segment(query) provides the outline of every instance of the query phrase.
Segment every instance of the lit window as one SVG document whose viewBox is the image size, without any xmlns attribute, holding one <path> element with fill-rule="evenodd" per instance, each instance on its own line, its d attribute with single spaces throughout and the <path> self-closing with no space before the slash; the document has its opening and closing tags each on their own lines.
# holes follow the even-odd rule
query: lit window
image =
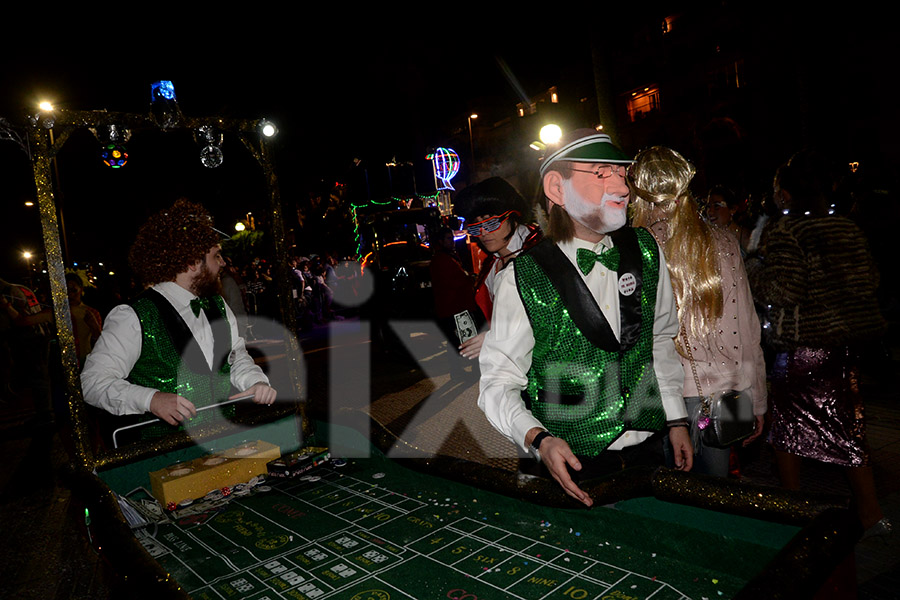
<svg viewBox="0 0 900 600">
<path fill-rule="evenodd" d="M 650 86 L 637 91 L 632 92 L 627 102 L 627 108 L 630 120 L 634 122 L 646 117 L 650 113 L 660 110 L 660 96 L 658 88 L 654 86 Z"/>
</svg>

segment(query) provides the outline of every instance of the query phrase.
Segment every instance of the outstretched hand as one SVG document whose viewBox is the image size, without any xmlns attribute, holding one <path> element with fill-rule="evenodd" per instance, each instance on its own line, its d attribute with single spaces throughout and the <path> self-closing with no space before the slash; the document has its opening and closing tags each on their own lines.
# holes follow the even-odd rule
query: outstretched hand
<svg viewBox="0 0 900 600">
<path fill-rule="evenodd" d="M 186 418 L 190 419 L 191 417 L 196 416 L 196 410 L 192 402 L 174 393 L 166 393 L 157 391 L 153 396 L 150 403 L 150 412 L 164 421 L 173 426 L 177 425 Z"/>
<path fill-rule="evenodd" d="M 581 471 L 581 464 L 570 448 L 567 442 L 561 438 L 547 437 L 540 443 L 540 456 L 553 477 L 561 486 L 567 494 L 589 507 L 593 505 L 593 501 L 588 494 L 578 487 L 569 474 L 567 466 L 577 471 Z"/>
</svg>

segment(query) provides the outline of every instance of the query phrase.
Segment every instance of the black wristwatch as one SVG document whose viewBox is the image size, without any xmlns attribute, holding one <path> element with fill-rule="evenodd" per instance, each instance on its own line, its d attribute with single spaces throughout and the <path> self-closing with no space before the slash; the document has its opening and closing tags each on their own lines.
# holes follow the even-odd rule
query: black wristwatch
<svg viewBox="0 0 900 600">
<path fill-rule="evenodd" d="M 536 435 L 530 445 L 535 454 L 539 457 L 539 449 L 542 442 L 545 438 L 549 437 L 553 437 L 551 433 L 547 431 L 542 431 Z"/>
</svg>

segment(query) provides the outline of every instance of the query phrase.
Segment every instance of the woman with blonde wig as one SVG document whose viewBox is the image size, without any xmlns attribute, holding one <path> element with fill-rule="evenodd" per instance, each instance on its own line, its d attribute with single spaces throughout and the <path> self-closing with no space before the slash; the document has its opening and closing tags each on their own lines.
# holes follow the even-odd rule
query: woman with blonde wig
<svg viewBox="0 0 900 600">
<path fill-rule="evenodd" d="M 676 343 L 685 373 L 684 394 L 688 415 L 696 414 L 701 392 L 707 396 L 720 391 L 734 390 L 751 397 L 756 430 L 743 443 L 747 445 L 761 434 L 767 405 L 764 359 L 760 345 L 760 329 L 737 240 L 726 232 L 714 228 L 701 218 L 698 205 L 688 188 L 695 173 L 694 167 L 676 151 L 658 146 L 639 152 L 628 177 L 632 194 L 633 226 L 649 229 L 664 252 L 674 291 L 682 329 Z M 697 439 L 694 444 L 695 452 L 694 470 L 720 476 L 728 475 L 730 449 L 705 446 Z"/>
</svg>

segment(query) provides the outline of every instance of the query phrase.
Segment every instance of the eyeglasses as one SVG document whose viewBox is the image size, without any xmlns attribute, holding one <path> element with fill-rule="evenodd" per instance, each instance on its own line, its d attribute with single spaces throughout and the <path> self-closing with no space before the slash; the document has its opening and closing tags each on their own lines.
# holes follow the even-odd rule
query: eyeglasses
<svg viewBox="0 0 900 600">
<path fill-rule="evenodd" d="M 486 233 L 490 233 L 497 230 L 513 213 L 520 217 L 519 211 L 510 210 L 500 215 L 491 217 L 482 221 L 468 225 L 466 229 L 467 234 L 471 236 L 480 236 Z"/>
<path fill-rule="evenodd" d="M 605 179 L 611 177 L 613 173 L 614 173 L 623 178 L 624 178 L 628 175 L 629 167 L 628 165 L 599 165 L 596 169 L 592 170 L 570 169 L 574 171 L 593 174 L 600 179 Z"/>
</svg>

